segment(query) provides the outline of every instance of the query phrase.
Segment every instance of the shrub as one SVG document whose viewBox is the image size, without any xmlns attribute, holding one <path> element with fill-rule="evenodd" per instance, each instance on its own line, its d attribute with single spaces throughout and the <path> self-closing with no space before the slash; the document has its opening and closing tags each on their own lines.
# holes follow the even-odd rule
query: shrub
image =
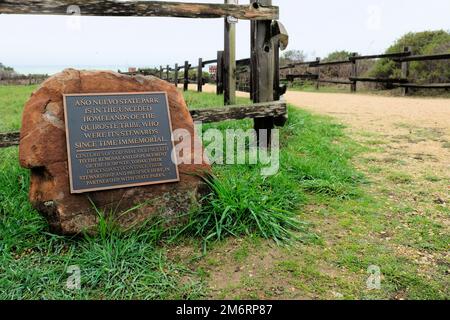
<svg viewBox="0 0 450 320">
<path fill-rule="evenodd" d="M 450 32 L 439 30 L 437 31 L 428 31 L 413 33 L 408 33 L 396 41 L 385 53 L 391 53 L 402 52 L 405 47 L 411 47 L 413 55 L 424 55 L 450 52 Z M 411 82 L 423 83 L 450 82 L 450 61 L 443 61 L 433 61 L 411 62 L 410 67 L 410 76 L 409 78 Z M 401 77 L 401 64 L 388 59 L 380 59 L 374 66 L 370 72 L 370 76 L 386 78 L 397 78 Z"/>
</svg>

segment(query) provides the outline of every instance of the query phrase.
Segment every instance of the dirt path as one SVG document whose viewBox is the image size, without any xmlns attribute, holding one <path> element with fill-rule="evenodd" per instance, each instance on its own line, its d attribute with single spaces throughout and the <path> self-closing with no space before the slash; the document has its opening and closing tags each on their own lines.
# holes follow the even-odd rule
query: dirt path
<svg viewBox="0 0 450 320">
<path fill-rule="evenodd" d="M 286 98 L 289 103 L 317 113 L 333 116 L 349 126 L 349 131 L 354 133 L 363 131 L 377 136 L 386 142 L 385 152 L 394 151 L 398 153 L 400 149 L 405 159 L 422 160 L 407 163 L 408 171 L 414 173 L 425 170 L 445 173 L 450 167 L 450 99 L 387 97 L 370 95 L 318 93 L 288 92 Z"/>
<path fill-rule="evenodd" d="M 443 169 L 449 170 L 450 162 L 450 99 L 389 97 L 371 95 L 330 93 L 314 93 L 290 91 L 284 96 L 289 103 L 307 110 L 339 119 L 342 123 L 348 126 L 350 132 L 361 131 L 368 132 L 393 140 L 397 144 L 406 139 L 408 143 L 397 146 L 401 149 L 408 149 L 414 155 L 424 153 L 426 157 L 439 158 Z M 207 85 L 203 88 L 205 92 L 215 92 L 215 86 Z M 238 96 L 247 97 L 248 93 L 238 92 Z"/>
<path fill-rule="evenodd" d="M 433 127 L 450 129 L 450 99 L 389 97 L 385 97 L 372 95 L 329 93 L 314 93 L 289 91 L 286 95 L 287 101 L 292 104 L 314 112 L 330 115 L 343 120 L 348 124 L 366 130 L 370 128 L 378 132 L 382 132 L 384 127 L 400 122 L 407 122 L 412 125 Z M 215 86 L 208 85 L 203 88 L 207 92 L 215 92 Z M 239 92 L 238 96 L 249 96 L 245 93 Z"/>
<path fill-rule="evenodd" d="M 356 298 L 370 298 L 372 294 L 360 286 L 365 285 L 367 265 L 374 262 L 383 271 L 406 269 L 412 270 L 410 275 L 418 286 L 414 289 L 424 293 L 432 282 L 446 288 L 441 294 L 448 296 L 450 265 L 448 249 L 450 226 L 450 99 L 410 98 L 353 94 L 289 92 L 284 96 L 290 104 L 317 114 L 331 116 L 346 126 L 348 135 L 362 146 L 364 151 L 353 159 L 354 164 L 367 178 L 368 183 L 363 186 L 365 197 L 355 200 L 339 201 L 328 206 L 312 204 L 304 209 L 302 219 L 315 224 L 314 230 L 324 242 L 324 246 L 298 245 L 292 250 L 284 250 L 265 243 L 258 247 L 240 243 L 229 243 L 213 252 L 223 259 L 211 268 L 212 297 L 282 297 L 291 299 L 318 298 L 333 299 L 345 296 Z M 388 289 L 381 297 L 392 299 L 414 298 L 410 291 L 415 285 L 408 280 L 403 286 Z M 244 267 L 238 266 L 231 253 L 227 255 L 222 252 L 240 252 L 246 245 L 249 253 Z M 206 85 L 204 92 L 215 92 L 215 87 Z M 316 271 L 310 271 L 311 261 L 317 262 Z M 351 270 L 341 265 L 353 260 Z M 239 96 L 249 96 L 240 91 Z"/>
<path fill-rule="evenodd" d="M 445 181 L 443 192 L 448 199 L 450 191 L 450 99 L 438 98 L 424 98 L 388 97 L 364 94 L 317 93 L 290 91 L 285 96 L 288 103 L 318 114 L 327 115 L 337 119 L 348 127 L 348 132 L 358 141 L 370 146 L 378 146 L 381 151 L 367 156 L 372 158 L 397 160 L 403 163 L 401 170 L 414 176 L 423 175 L 435 175 Z M 215 86 L 207 85 L 203 88 L 205 92 L 215 92 Z M 238 92 L 238 96 L 247 97 L 248 93 Z"/>
</svg>

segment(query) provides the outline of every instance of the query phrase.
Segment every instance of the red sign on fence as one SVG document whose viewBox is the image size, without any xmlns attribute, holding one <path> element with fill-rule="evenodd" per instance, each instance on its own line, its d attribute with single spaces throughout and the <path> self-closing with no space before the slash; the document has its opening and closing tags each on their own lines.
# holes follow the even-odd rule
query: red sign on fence
<svg viewBox="0 0 450 320">
<path fill-rule="evenodd" d="M 213 65 L 209 66 L 209 71 L 210 75 L 215 76 L 217 73 L 217 67 L 216 65 Z"/>
</svg>

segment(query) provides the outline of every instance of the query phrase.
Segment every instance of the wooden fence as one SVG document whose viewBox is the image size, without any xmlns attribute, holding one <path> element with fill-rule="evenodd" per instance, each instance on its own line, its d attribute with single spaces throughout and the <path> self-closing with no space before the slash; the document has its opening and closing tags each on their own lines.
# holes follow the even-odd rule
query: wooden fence
<svg viewBox="0 0 450 320">
<path fill-rule="evenodd" d="M 315 81 L 317 90 L 321 83 L 341 84 L 350 85 L 351 92 L 356 92 L 358 82 L 363 82 L 380 83 L 385 84 L 393 88 L 402 88 L 403 95 L 407 95 L 410 88 L 423 89 L 450 89 L 450 83 L 443 83 L 421 84 L 412 83 L 408 80 L 410 67 L 409 64 L 413 61 L 422 61 L 445 60 L 450 59 L 450 53 L 437 54 L 431 55 L 413 55 L 410 47 L 405 47 L 404 52 L 384 54 L 360 56 L 355 53 L 346 60 L 334 61 L 327 61 L 323 62 L 318 58 L 314 61 L 294 63 L 281 67 L 280 70 L 290 70 L 300 66 L 305 66 L 308 68 L 314 68 L 317 72 L 309 72 L 298 74 L 294 73 L 290 73 L 282 80 L 292 82 L 296 79 L 301 79 Z M 358 61 L 373 59 L 389 59 L 401 64 L 402 73 L 400 78 L 386 78 L 364 77 L 358 76 Z M 351 76 L 346 79 L 325 79 L 321 77 L 320 67 L 342 65 L 351 64 Z"/>
<path fill-rule="evenodd" d="M 224 18 L 225 22 L 224 35 L 224 50 L 221 54 L 221 59 L 204 61 L 200 58 L 196 67 L 192 67 L 187 60 L 182 66 L 175 65 L 173 69 L 169 66 L 160 68 L 159 77 L 169 79 L 171 71 L 174 71 L 174 82 L 178 85 L 179 78 L 177 73 L 184 71 L 183 83 L 186 90 L 189 83 L 189 69 L 197 69 L 197 79 L 198 91 L 202 91 L 203 82 L 202 71 L 205 65 L 218 62 L 222 64 L 220 81 L 223 81 L 225 105 L 234 105 L 236 100 L 236 70 L 235 25 L 237 19 L 250 20 L 251 24 L 251 94 L 254 104 L 246 106 L 233 106 L 192 112 L 193 120 L 201 120 L 206 122 L 248 118 L 254 119 L 254 128 L 271 130 L 276 125 L 284 125 L 287 112 L 286 104 L 279 101 L 279 69 L 278 60 L 280 47 L 285 48 L 288 36 L 281 24 L 277 21 L 279 17 L 279 8 L 272 5 L 272 0 L 250 0 L 250 4 L 238 5 L 236 0 L 225 0 L 225 4 L 192 3 L 153 1 L 115 1 L 85 0 L 77 4 L 83 16 L 128 16 L 196 18 Z M 70 0 L 51 1 L 47 0 L 33 0 L 32 2 L 23 0 L 5 0 L 0 2 L 0 14 L 28 14 L 61 15 L 73 14 L 69 9 L 74 3 Z M 10 146 L 18 143 L 19 136 L 17 132 L 0 134 L 0 147 Z"/>
<path fill-rule="evenodd" d="M 17 76 L 10 76 L 4 77 L 6 76 L 0 76 L 0 85 L 30 85 L 39 84 L 46 80 L 49 77 L 45 75 L 19 75 Z"/>
<path fill-rule="evenodd" d="M 218 59 L 206 60 L 199 58 L 198 65 L 194 66 L 187 61 L 185 61 L 184 65 L 175 64 L 173 68 L 168 65 L 166 67 L 160 66 L 159 71 L 148 71 L 151 70 L 156 70 L 155 68 L 147 69 L 138 69 L 133 72 L 123 72 L 119 70 L 118 73 L 134 76 L 138 75 L 147 76 L 154 76 L 171 83 L 178 87 L 179 84 L 183 84 L 184 91 L 188 91 L 188 84 L 196 84 L 198 93 L 203 91 L 203 87 L 208 81 L 203 75 L 203 70 L 206 66 L 216 64 L 216 73 L 214 79 L 217 89 L 217 94 L 224 94 L 224 91 L 228 90 L 226 87 L 227 83 L 224 78 L 225 70 L 225 65 L 223 59 L 224 51 L 218 51 L 217 55 Z M 251 61 L 248 57 L 247 59 L 236 60 L 236 76 L 240 74 L 243 68 L 250 68 Z M 245 91 L 250 92 L 249 86 L 248 82 L 244 84 L 235 79 L 237 87 L 245 87 Z M 190 70 L 196 70 L 194 79 L 189 73 Z M 184 70 L 188 70 L 188 72 L 181 72 Z"/>
</svg>

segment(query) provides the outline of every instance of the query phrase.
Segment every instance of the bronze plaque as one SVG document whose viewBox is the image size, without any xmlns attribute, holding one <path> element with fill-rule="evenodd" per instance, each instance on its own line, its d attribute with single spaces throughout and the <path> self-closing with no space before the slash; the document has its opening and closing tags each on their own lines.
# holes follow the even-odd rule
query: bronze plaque
<svg viewBox="0 0 450 320">
<path fill-rule="evenodd" d="M 172 157 L 174 146 L 172 136 L 171 119 L 166 92 L 145 92 L 141 93 L 76 94 L 70 94 L 64 95 L 64 107 L 71 193 L 80 193 L 165 183 L 178 182 L 179 178 L 178 168 Z"/>
</svg>

